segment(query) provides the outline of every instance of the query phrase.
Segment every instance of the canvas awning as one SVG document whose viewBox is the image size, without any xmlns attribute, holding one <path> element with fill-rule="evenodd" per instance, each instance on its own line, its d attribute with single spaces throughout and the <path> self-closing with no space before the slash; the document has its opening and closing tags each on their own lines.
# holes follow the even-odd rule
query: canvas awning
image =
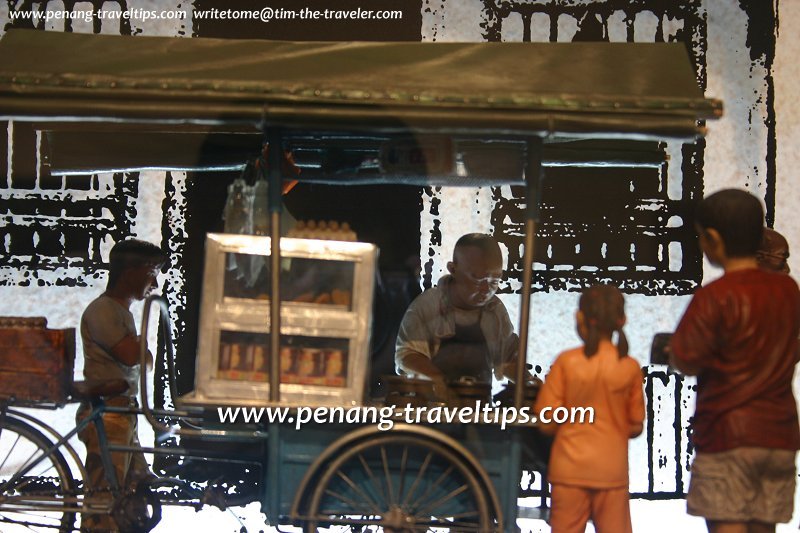
<svg viewBox="0 0 800 533">
<path fill-rule="evenodd" d="M 703 132 L 696 121 L 721 115 L 721 102 L 703 98 L 683 44 L 597 43 L 467 43 L 281 42 L 192 38 L 139 37 L 9 30 L 0 41 L 0 118 L 20 120 L 123 122 L 169 125 L 194 124 L 223 125 L 268 123 L 290 127 L 327 129 L 332 127 L 392 131 L 465 132 L 500 135 L 665 137 L 693 138 Z"/>
<path fill-rule="evenodd" d="M 85 173 L 149 168 L 199 170 L 238 168 L 258 153 L 264 126 L 280 126 L 308 180 L 342 183 L 395 182 L 426 184 L 520 182 L 524 139 L 531 136 L 545 138 L 544 165 L 659 165 L 665 158 L 663 147 L 653 142 L 671 138 L 691 141 L 703 134 L 703 119 L 718 117 L 723 110 L 720 101 L 703 98 L 683 44 L 598 43 L 455 43 L 293 42 L 95 35 L 10 29 L 0 41 L 0 119 L 32 121 L 43 135 L 51 173 Z M 404 166 L 386 164 L 391 158 L 403 160 Z M 422 157 L 422 166 L 408 163 Z M 492 164 L 502 158 L 507 165 Z"/>
</svg>

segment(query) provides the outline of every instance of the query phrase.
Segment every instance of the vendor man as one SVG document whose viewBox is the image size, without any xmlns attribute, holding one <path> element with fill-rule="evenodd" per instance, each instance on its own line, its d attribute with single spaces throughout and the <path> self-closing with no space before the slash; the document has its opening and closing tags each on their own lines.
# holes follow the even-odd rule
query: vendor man
<svg viewBox="0 0 800 533">
<path fill-rule="evenodd" d="M 139 339 L 130 308 L 134 301 L 142 300 L 157 286 L 156 278 L 167 257 L 162 249 L 151 243 L 135 239 L 129 239 L 118 243 L 111 249 L 109 259 L 109 276 L 106 290 L 88 305 L 82 316 L 80 328 L 84 353 L 84 376 L 87 381 L 97 383 L 125 380 L 129 388 L 122 394 L 104 397 L 106 405 L 118 407 L 136 407 L 141 369 Z M 136 414 L 106 412 L 102 415 L 108 443 L 139 448 Z M 111 456 L 118 482 L 128 486 L 153 477 L 143 454 L 139 452 L 112 452 Z M 91 424 L 78 435 L 87 447 L 86 467 L 89 489 L 98 490 L 108 486 L 100 454 L 100 447 L 95 426 Z M 92 515 L 84 520 L 85 529 L 115 529 L 111 517 L 107 515 Z M 92 406 L 84 401 L 76 414 L 78 421 L 88 416 Z M 152 367 L 152 357 L 148 350 L 148 366 Z"/>
<path fill-rule="evenodd" d="M 402 321 L 396 343 L 395 363 L 398 371 L 416 377 L 428 378 L 446 391 L 446 383 L 468 376 L 479 381 L 490 382 L 493 374 L 498 378 L 514 375 L 514 361 L 518 346 L 518 339 L 503 303 L 495 295 L 503 272 L 503 259 L 499 244 L 488 234 L 472 233 L 460 237 L 456 243 L 452 261 L 447 264 L 449 274 L 440 279 L 437 286 L 422 293 L 410 305 Z"/>
</svg>

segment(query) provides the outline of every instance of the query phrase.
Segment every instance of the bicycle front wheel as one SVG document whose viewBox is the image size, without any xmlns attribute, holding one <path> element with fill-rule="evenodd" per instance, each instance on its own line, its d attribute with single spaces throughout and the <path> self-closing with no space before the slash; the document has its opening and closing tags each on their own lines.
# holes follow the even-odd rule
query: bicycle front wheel
<svg viewBox="0 0 800 533">
<path fill-rule="evenodd" d="M 75 483 L 67 462 L 62 454 L 57 450 L 45 453 L 54 445 L 44 434 L 25 422 L 7 416 L 0 421 L 0 525 L 0 530 L 10 533 L 20 531 L 50 532 L 54 531 L 69 532 L 74 530 L 77 502 Z"/>
</svg>

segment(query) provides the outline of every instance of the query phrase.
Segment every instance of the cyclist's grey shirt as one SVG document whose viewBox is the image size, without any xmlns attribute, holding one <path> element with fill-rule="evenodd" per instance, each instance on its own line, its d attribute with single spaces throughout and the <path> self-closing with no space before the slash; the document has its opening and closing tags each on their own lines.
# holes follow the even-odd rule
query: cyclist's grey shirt
<svg viewBox="0 0 800 533">
<path fill-rule="evenodd" d="M 123 379 L 129 383 L 128 395 L 134 396 L 138 394 L 139 386 L 140 365 L 128 366 L 115 359 L 110 349 L 128 335 L 137 336 L 134 318 L 130 311 L 108 296 L 102 295 L 89 304 L 81 318 L 81 334 L 84 352 L 84 378 L 88 380 L 102 380 Z"/>
</svg>

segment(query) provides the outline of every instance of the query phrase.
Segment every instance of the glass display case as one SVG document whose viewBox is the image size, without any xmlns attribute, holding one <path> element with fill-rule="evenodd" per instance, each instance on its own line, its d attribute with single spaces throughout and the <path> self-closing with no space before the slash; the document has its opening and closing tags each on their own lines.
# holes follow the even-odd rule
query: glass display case
<svg viewBox="0 0 800 533">
<path fill-rule="evenodd" d="M 281 242 L 281 333 L 279 357 L 280 363 L 281 403 L 289 405 L 331 406 L 356 405 L 362 403 L 368 370 L 369 340 L 377 251 L 375 245 L 353 242 L 283 238 Z M 269 403 L 270 338 L 270 237 L 224 234 L 208 234 L 206 241 L 206 254 L 195 384 L 196 390 L 180 399 L 183 403 L 258 405 Z"/>
</svg>

